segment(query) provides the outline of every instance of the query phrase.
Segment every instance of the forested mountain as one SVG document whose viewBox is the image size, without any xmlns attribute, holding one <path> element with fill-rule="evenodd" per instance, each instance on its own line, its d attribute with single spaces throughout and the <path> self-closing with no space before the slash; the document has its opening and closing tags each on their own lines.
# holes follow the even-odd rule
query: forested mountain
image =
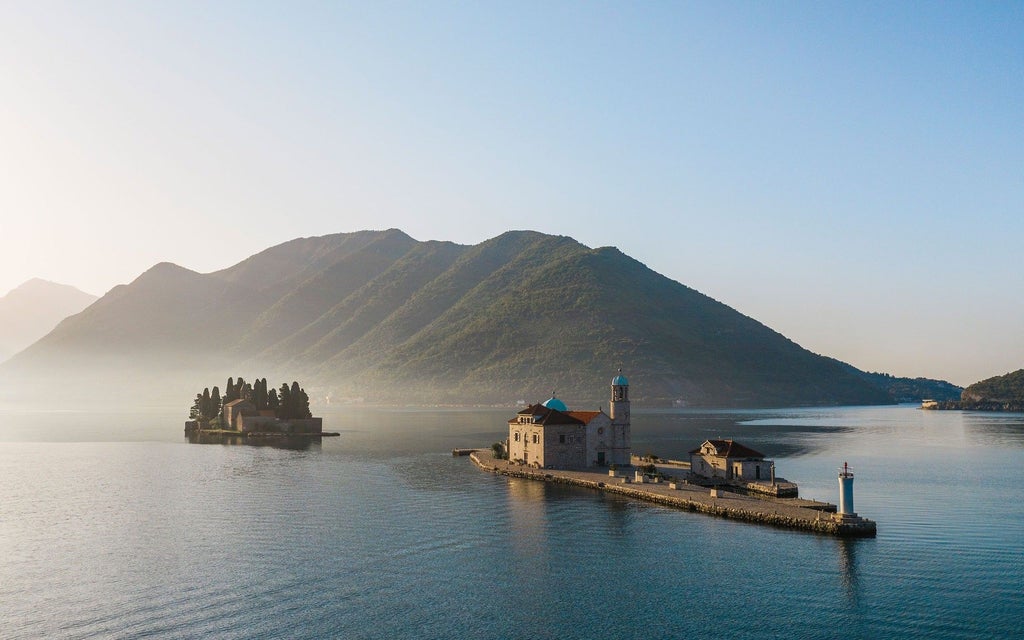
<svg viewBox="0 0 1024 640">
<path fill-rule="evenodd" d="M 95 301 L 97 297 L 70 286 L 39 279 L 31 279 L 0 298 L 0 362 L 43 337 L 65 318 L 79 312 Z"/>
<path fill-rule="evenodd" d="M 278 377 L 307 379 L 312 393 L 384 403 L 473 404 L 545 398 L 554 390 L 572 405 L 583 406 L 606 401 L 608 380 L 620 366 L 630 377 L 634 399 L 655 406 L 681 401 L 694 406 L 758 406 L 888 403 L 890 395 L 849 365 L 811 353 L 766 326 L 686 286 L 662 276 L 614 248 L 591 249 L 569 238 L 515 230 L 474 246 L 418 241 L 395 229 L 296 239 L 266 250 L 226 270 L 202 275 L 168 263 L 157 265 L 129 284 L 120 286 L 0 368 L 0 375 L 14 381 L 87 375 L 116 380 L 131 378 L 167 389 L 169 381 L 191 390 L 197 380 L 259 369 Z"/>
<path fill-rule="evenodd" d="M 931 399 L 943 402 L 960 400 L 962 388 L 946 381 L 918 377 L 914 378 L 898 377 L 885 373 L 860 371 L 851 365 L 841 363 L 845 367 L 856 374 L 864 380 L 886 391 L 892 401 L 899 403 L 920 402 L 925 399 Z"/>
<path fill-rule="evenodd" d="M 1004 375 L 992 377 L 973 384 L 964 389 L 961 398 L 961 408 L 973 410 L 987 410 L 1024 411 L 1024 368 Z"/>
</svg>

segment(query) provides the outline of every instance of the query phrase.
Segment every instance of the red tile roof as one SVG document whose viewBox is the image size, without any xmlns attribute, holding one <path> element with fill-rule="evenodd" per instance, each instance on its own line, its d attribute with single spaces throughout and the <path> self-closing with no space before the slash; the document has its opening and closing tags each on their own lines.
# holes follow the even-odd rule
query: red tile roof
<svg viewBox="0 0 1024 640">
<path fill-rule="evenodd" d="M 589 424 L 590 421 L 603 413 L 602 411 L 569 411 L 568 414 L 573 417 L 581 421 L 585 424 Z"/>
</svg>

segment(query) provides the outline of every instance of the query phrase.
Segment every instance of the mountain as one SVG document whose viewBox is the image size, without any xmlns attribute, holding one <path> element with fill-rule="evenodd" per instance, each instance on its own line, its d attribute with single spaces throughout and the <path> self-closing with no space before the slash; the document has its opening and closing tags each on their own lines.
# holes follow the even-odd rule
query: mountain
<svg viewBox="0 0 1024 640">
<path fill-rule="evenodd" d="M 71 286 L 55 283 L 40 279 L 31 279 L 0 298 L 0 362 L 46 335 L 63 319 L 79 312 L 97 300 L 96 296 L 81 291 Z"/>
<path fill-rule="evenodd" d="M 473 246 L 415 240 L 397 229 L 296 239 L 263 251 L 228 269 L 204 275 L 164 262 L 110 293 L 1 367 L 0 375 L 11 383 L 36 380 L 36 389 L 85 376 L 143 394 L 193 393 L 198 382 L 235 375 L 303 379 L 314 393 L 384 403 L 469 404 L 545 398 L 554 390 L 571 405 L 584 406 L 606 401 L 608 379 L 620 365 L 631 380 L 634 399 L 653 407 L 680 401 L 696 406 L 762 406 L 890 403 L 889 393 L 849 365 L 811 353 L 766 326 L 705 295 L 657 273 L 613 247 L 591 249 L 570 238 L 515 230 Z"/>
<path fill-rule="evenodd" d="M 1007 374 L 986 379 L 968 386 L 963 392 L 961 396 L 960 408 L 972 410 L 1024 411 L 1024 368 Z"/>
<path fill-rule="evenodd" d="M 885 391 L 893 402 L 901 403 L 920 402 L 925 399 L 931 399 L 942 402 L 957 401 L 961 396 L 962 388 L 946 381 L 925 378 L 921 377 L 915 378 L 897 377 L 886 373 L 866 372 L 857 369 L 851 365 L 839 362 L 843 367 L 873 385 Z"/>
</svg>

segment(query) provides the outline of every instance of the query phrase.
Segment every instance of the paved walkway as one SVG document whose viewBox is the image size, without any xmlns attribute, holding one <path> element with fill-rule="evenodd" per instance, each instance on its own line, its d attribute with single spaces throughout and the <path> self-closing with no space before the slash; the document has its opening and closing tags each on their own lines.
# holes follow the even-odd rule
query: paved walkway
<svg viewBox="0 0 1024 640">
<path fill-rule="evenodd" d="M 550 482 L 559 482 L 611 492 L 651 502 L 728 518 L 842 536 L 875 536 L 876 525 L 872 520 L 860 519 L 855 522 L 838 523 L 826 509 L 835 505 L 800 499 L 758 497 L 730 492 L 723 487 L 718 488 L 716 497 L 711 489 L 679 481 L 672 489 L 668 482 L 646 483 L 625 482 L 626 478 L 610 476 L 607 470 L 591 471 L 539 469 L 496 459 L 490 450 L 478 450 L 469 456 L 478 467 L 498 474 Z M 632 480 L 633 469 L 629 469 L 629 475 Z"/>
</svg>

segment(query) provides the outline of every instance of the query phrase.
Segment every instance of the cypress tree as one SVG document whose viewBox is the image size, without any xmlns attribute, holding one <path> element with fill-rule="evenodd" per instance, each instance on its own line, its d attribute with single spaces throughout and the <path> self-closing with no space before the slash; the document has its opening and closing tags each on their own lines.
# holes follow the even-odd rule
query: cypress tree
<svg viewBox="0 0 1024 640">
<path fill-rule="evenodd" d="M 201 418 L 201 414 L 202 394 L 197 394 L 189 413 L 189 420 L 195 420 Z"/>
<path fill-rule="evenodd" d="M 209 388 L 208 387 L 204 389 L 200 402 L 200 415 L 205 420 L 209 420 L 212 416 L 212 400 Z"/>
<path fill-rule="evenodd" d="M 268 408 L 274 410 L 276 414 L 279 407 L 279 402 L 277 393 L 277 389 L 270 389 L 268 395 Z"/>
<path fill-rule="evenodd" d="M 257 379 L 254 385 L 254 401 L 258 409 L 262 410 L 268 408 L 268 401 L 267 382 L 265 378 L 261 379 Z"/>
<path fill-rule="evenodd" d="M 297 404 L 297 417 L 302 418 L 311 418 L 312 416 L 309 406 L 309 398 L 304 389 L 300 389 Z"/>
<path fill-rule="evenodd" d="M 219 421 L 222 410 L 222 400 L 218 386 L 214 386 L 211 393 L 211 404 L 210 408 L 212 415 L 210 416 L 211 420 L 215 420 Z"/>
<path fill-rule="evenodd" d="M 290 389 L 286 382 L 280 387 L 279 400 L 279 405 L 277 413 L 277 417 L 283 419 L 288 419 L 292 417 L 291 412 L 291 408 L 292 402 Z"/>
<path fill-rule="evenodd" d="M 292 418 L 299 418 L 303 417 L 301 411 L 301 395 L 302 391 L 297 381 L 293 381 L 290 391 L 291 393 L 290 413 Z"/>
</svg>

